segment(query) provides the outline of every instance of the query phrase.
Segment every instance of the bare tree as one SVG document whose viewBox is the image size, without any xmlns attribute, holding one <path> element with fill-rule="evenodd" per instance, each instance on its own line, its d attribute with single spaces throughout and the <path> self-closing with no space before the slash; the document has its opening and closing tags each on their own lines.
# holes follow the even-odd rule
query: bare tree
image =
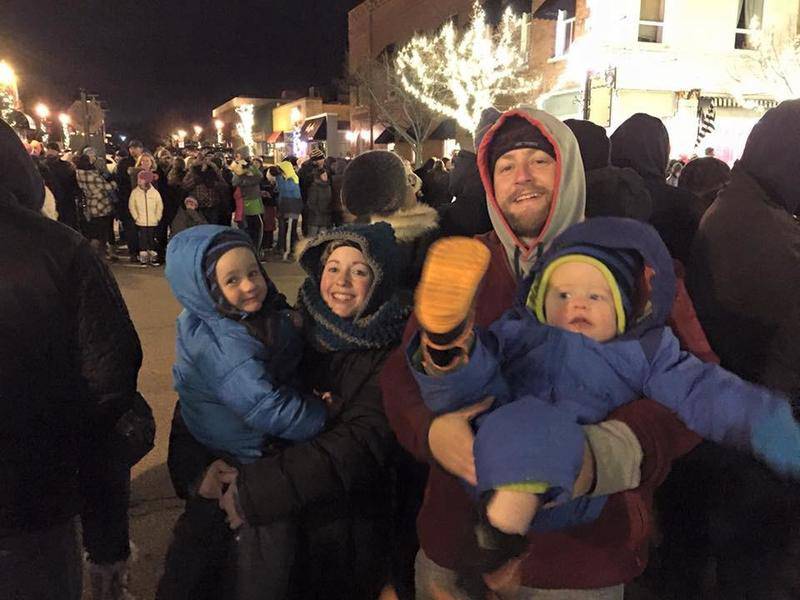
<svg viewBox="0 0 800 600">
<path fill-rule="evenodd" d="M 513 14 L 510 8 L 504 13 L 499 25 L 495 28 L 488 23 L 485 12 L 476 1 L 470 23 L 461 31 L 450 21 L 434 33 L 415 35 L 397 54 L 396 63 L 400 82 L 409 93 L 433 110 L 447 117 L 455 119 L 459 126 L 471 133 L 476 129 L 483 110 L 502 101 L 512 104 L 529 98 L 531 93 L 539 86 L 539 81 L 530 79 L 527 72 L 528 34 L 528 20 Z"/>
<path fill-rule="evenodd" d="M 744 89 L 757 89 L 762 93 L 769 94 L 779 101 L 800 96 L 800 37 L 791 26 L 782 31 L 774 27 L 766 27 L 750 34 L 748 41 L 749 53 L 743 55 L 739 66 L 731 76 Z"/>
<path fill-rule="evenodd" d="M 374 118 L 385 127 L 390 128 L 394 131 L 396 139 L 401 140 L 409 144 L 413 150 L 415 167 L 421 165 L 423 154 L 423 145 L 433 131 L 441 117 L 437 117 L 435 113 L 403 87 L 395 65 L 395 60 L 390 50 L 384 50 L 378 57 L 362 64 L 351 74 L 352 81 L 369 100 Z"/>
</svg>

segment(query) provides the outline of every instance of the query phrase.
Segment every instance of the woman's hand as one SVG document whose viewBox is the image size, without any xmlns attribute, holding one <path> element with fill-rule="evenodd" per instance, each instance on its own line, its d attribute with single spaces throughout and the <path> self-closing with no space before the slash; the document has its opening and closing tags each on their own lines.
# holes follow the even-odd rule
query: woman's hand
<svg viewBox="0 0 800 600">
<path fill-rule="evenodd" d="M 341 412 L 345 401 L 339 396 L 335 395 L 331 392 L 325 392 L 319 396 L 325 403 L 327 411 L 327 420 L 334 420 Z"/>
<path fill-rule="evenodd" d="M 441 415 L 432 421 L 428 434 L 428 441 L 431 453 L 436 461 L 447 471 L 459 477 L 472 485 L 477 485 L 477 481 L 473 451 L 474 437 L 470 421 L 483 412 L 489 409 L 494 401 L 494 397 L 487 397 L 483 401 L 454 412 Z"/>
<path fill-rule="evenodd" d="M 217 459 L 209 465 L 197 490 L 197 494 L 204 498 L 219 500 L 222 496 L 224 491 L 224 487 L 233 475 L 234 478 L 238 473 L 237 469 L 233 467 L 221 459 Z"/>
<path fill-rule="evenodd" d="M 231 529 L 235 530 L 242 526 L 245 522 L 240 512 L 238 505 L 238 489 L 236 481 L 236 475 L 225 474 L 223 477 L 229 484 L 227 489 L 219 500 L 219 506 L 227 515 L 226 521 Z"/>
</svg>

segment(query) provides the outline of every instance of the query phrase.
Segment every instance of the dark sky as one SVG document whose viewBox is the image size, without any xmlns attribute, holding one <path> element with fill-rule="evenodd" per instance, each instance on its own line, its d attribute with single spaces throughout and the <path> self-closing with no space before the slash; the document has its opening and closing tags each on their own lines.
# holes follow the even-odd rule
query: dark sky
<svg viewBox="0 0 800 600">
<path fill-rule="evenodd" d="M 6 58 L 18 73 L 21 98 L 30 107 L 41 98 L 57 109 L 66 108 L 82 87 L 101 96 L 110 110 L 108 119 L 111 126 L 175 126 L 201 120 L 208 126 L 211 108 L 236 95 L 270 95 L 286 88 L 302 89 L 311 84 L 326 84 L 343 73 L 347 41 L 347 12 L 360 0 L 164 0 L 160 1 L 138 0 L 0 0 L 0 59 Z"/>
</svg>

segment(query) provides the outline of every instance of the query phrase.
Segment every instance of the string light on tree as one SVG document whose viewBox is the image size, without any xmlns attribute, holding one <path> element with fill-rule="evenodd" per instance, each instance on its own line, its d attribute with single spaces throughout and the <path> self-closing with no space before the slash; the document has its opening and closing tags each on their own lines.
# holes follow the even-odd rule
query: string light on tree
<svg viewBox="0 0 800 600">
<path fill-rule="evenodd" d="M 476 1 L 469 25 L 465 30 L 458 32 L 451 21 L 434 34 L 414 36 L 396 55 L 396 69 L 403 85 L 412 95 L 434 111 L 456 120 L 461 127 L 471 132 L 477 128 L 482 110 L 497 103 L 500 98 L 523 99 L 538 87 L 539 82 L 525 76 L 528 50 L 525 46 L 527 21 L 515 15 L 510 8 L 505 11 L 496 30 L 487 23 L 485 12 Z"/>
<path fill-rule="evenodd" d="M 254 117 L 254 104 L 244 104 L 236 107 L 235 111 L 239 116 L 240 122 L 236 124 L 236 129 L 239 136 L 245 145 L 250 149 L 252 155 L 255 153 L 255 146 L 253 137 Z"/>
<path fill-rule="evenodd" d="M 69 127 L 71 119 L 69 115 L 65 113 L 60 113 L 58 118 L 62 127 L 64 148 L 70 147 L 70 136 Z"/>
<path fill-rule="evenodd" d="M 0 61 L 0 118 L 7 120 L 11 112 L 16 109 L 18 103 L 17 80 L 16 74 L 9 64 L 4 61 Z"/>
</svg>

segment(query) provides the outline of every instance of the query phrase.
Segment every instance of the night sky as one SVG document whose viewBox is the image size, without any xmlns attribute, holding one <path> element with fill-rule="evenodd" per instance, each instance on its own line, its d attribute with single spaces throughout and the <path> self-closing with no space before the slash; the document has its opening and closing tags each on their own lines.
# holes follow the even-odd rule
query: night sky
<svg viewBox="0 0 800 600">
<path fill-rule="evenodd" d="M 76 97 L 80 86 L 100 96 L 109 110 L 107 119 L 111 127 L 148 130 L 168 130 L 197 121 L 208 127 L 211 109 L 235 95 L 277 95 L 283 89 L 292 88 L 301 91 L 311 84 L 323 85 L 343 74 L 347 42 L 347 13 L 359 0 L 195 0 L 133 1 L 129 0 L 83 1 L 1 0 L 0 5 L 0 59 L 6 59 L 17 71 L 21 97 L 28 108 L 41 99 L 57 110 L 65 109 Z"/>
</svg>

